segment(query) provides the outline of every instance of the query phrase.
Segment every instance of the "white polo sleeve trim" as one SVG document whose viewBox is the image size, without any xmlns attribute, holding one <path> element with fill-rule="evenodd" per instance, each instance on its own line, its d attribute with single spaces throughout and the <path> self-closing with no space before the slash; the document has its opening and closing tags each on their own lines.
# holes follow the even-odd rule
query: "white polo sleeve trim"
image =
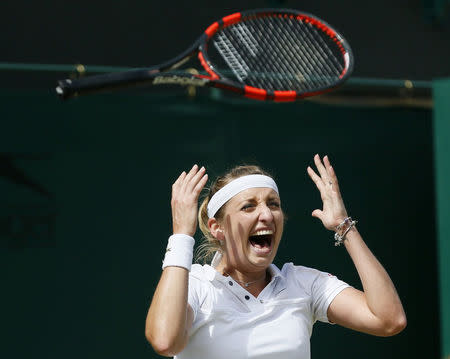
<svg viewBox="0 0 450 359">
<path fill-rule="evenodd" d="M 327 313 L 329 306 L 337 295 L 346 288 L 350 287 L 348 284 L 340 280 L 335 276 L 325 272 L 316 271 L 317 276 L 316 277 L 312 284 L 311 290 L 314 320 L 315 321 L 319 320 L 319 321 L 332 324 L 328 318 Z"/>
</svg>

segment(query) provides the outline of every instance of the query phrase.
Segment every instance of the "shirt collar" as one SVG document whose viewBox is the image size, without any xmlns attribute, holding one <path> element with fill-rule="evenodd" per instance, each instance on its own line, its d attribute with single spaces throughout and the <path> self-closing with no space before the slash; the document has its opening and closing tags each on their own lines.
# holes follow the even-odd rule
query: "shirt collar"
<svg viewBox="0 0 450 359">
<path fill-rule="evenodd" d="M 272 263 L 268 268 L 269 272 L 271 276 L 271 281 L 273 281 L 278 280 L 280 286 L 285 287 L 285 282 L 286 278 L 285 277 L 280 270 L 276 265 Z M 222 275 L 217 271 L 211 265 L 205 264 L 203 267 L 205 272 L 204 272 L 208 281 L 212 281 L 216 279 L 220 281 L 223 281 L 228 279 Z"/>
<path fill-rule="evenodd" d="M 275 278 L 280 277 L 281 279 L 285 279 L 284 276 L 280 270 L 276 265 L 272 263 L 269 267 L 268 269 L 270 274 L 272 278 Z"/>
</svg>

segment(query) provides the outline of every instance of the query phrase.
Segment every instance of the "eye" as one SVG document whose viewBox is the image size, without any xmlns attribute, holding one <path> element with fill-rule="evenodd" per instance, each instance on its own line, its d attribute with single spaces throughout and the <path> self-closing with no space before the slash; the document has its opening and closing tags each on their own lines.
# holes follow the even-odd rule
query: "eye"
<svg viewBox="0 0 450 359">
<path fill-rule="evenodd" d="M 269 207 L 274 208 L 278 208 L 276 209 L 280 208 L 280 202 L 275 200 L 271 201 L 269 201 L 268 204 Z"/>
<path fill-rule="evenodd" d="M 249 211 L 255 207 L 256 206 L 252 203 L 248 203 L 244 204 L 241 208 L 242 211 Z"/>
</svg>

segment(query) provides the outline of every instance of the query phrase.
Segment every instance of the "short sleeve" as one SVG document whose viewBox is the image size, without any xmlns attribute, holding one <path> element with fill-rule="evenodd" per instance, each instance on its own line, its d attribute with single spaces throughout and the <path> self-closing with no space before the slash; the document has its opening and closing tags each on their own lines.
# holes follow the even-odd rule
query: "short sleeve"
<svg viewBox="0 0 450 359">
<path fill-rule="evenodd" d="M 314 321 L 320 320 L 319 321 L 330 323 L 327 316 L 328 307 L 336 296 L 344 289 L 350 287 L 348 284 L 338 279 L 338 278 L 331 274 L 314 270 L 316 275 L 311 287 L 312 305 Z"/>
<path fill-rule="evenodd" d="M 191 307 L 194 313 L 194 321 L 197 314 L 198 310 L 200 306 L 200 298 L 202 286 L 201 285 L 201 281 L 198 277 L 199 272 L 201 273 L 202 269 L 199 264 L 192 264 L 191 271 L 189 275 L 188 296 L 188 303 Z"/>
</svg>

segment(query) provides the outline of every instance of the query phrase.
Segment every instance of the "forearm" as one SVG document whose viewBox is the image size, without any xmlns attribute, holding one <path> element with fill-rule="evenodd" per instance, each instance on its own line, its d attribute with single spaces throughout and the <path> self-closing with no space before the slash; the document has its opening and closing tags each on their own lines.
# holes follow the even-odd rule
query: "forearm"
<svg viewBox="0 0 450 359">
<path fill-rule="evenodd" d="M 188 342 L 188 332 L 193 320 L 193 312 L 188 303 L 189 272 L 192 262 L 194 242 L 193 235 L 196 231 L 198 197 L 208 178 L 204 167 L 199 168 L 195 164 L 187 174 L 184 170 L 172 186 L 172 196 L 171 201 L 173 234 L 169 239 L 163 265 L 164 269 L 158 284 L 147 315 L 145 332 L 148 340 L 158 354 L 172 356 L 181 351 Z"/>
<path fill-rule="evenodd" d="M 368 307 L 375 317 L 388 326 L 394 328 L 406 326 L 406 317 L 401 302 L 394 285 L 386 271 L 364 242 L 356 228 L 354 226 L 347 234 L 344 243 L 347 250 L 352 259 L 360 278 L 363 287 L 365 299 Z"/>
<path fill-rule="evenodd" d="M 178 267 L 166 267 L 163 272 L 153 297 L 148 313 L 146 321 L 146 336 L 153 347 L 159 354 L 171 356 L 184 349 L 188 337 L 187 333 L 189 325 L 187 298 L 188 296 L 188 270 Z"/>
</svg>

